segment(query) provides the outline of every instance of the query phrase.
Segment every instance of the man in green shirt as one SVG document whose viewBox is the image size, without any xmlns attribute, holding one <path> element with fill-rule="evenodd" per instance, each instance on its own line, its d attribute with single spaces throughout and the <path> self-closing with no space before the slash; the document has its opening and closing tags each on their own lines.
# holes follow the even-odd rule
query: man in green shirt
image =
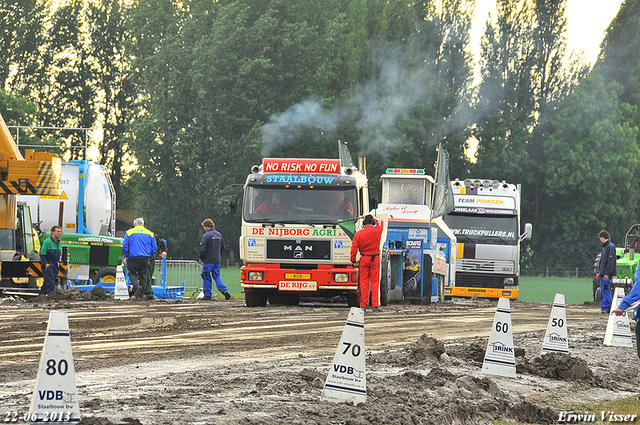
<svg viewBox="0 0 640 425">
<path fill-rule="evenodd" d="M 43 242 L 40 253 L 41 261 L 41 266 L 43 273 L 43 284 L 39 294 L 46 295 L 54 292 L 56 288 L 55 281 L 58 271 L 61 251 L 60 244 L 60 239 L 62 232 L 61 227 L 56 225 L 51 228 L 51 236 Z"/>
</svg>

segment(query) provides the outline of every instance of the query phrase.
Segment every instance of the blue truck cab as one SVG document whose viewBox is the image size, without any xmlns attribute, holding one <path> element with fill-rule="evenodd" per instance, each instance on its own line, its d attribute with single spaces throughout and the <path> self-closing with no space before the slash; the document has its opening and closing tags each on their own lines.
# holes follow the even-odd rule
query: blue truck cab
<svg viewBox="0 0 640 425">
<path fill-rule="evenodd" d="M 444 221 L 440 218 L 432 218 L 429 206 L 434 180 L 420 169 L 389 169 L 381 177 L 382 187 L 381 202 L 377 207 L 376 213 L 388 215 L 387 235 L 381 251 L 381 285 L 387 284 L 389 300 L 408 300 L 414 303 L 426 304 L 444 300 L 444 287 L 450 285 L 455 278 L 456 238 Z"/>
</svg>

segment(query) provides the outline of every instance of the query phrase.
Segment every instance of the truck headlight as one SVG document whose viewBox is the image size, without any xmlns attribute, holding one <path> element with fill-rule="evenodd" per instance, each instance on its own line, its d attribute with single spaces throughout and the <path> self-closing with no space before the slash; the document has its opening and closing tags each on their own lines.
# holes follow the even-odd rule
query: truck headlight
<svg viewBox="0 0 640 425">
<path fill-rule="evenodd" d="M 334 276 L 334 281 L 338 283 L 345 283 L 349 282 L 349 274 L 347 273 L 335 273 Z"/>
<path fill-rule="evenodd" d="M 248 275 L 248 280 L 251 281 L 259 281 L 263 280 L 263 272 L 254 271 L 250 271 Z"/>
<path fill-rule="evenodd" d="M 508 277 L 504 279 L 503 283 L 506 285 L 513 285 L 514 283 L 514 278 L 512 277 Z"/>
<path fill-rule="evenodd" d="M 444 293 L 446 294 L 450 294 L 452 292 L 450 288 L 445 288 Z"/>
</svg>

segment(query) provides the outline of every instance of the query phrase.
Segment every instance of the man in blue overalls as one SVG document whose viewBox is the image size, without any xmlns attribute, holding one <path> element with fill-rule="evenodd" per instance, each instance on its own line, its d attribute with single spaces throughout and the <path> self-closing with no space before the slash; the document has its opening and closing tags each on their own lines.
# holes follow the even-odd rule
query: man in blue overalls
<svg viewBox="0 0 640 425">
<path fill-rule="evenodd" d="M 225 247 L 222 235 L 214 229 L 214 222 L 210 219 L 206 219 L 201 223 L 206 232 L 203 236 L 199 248 L 199 258 L 203 261 L 203 266 L 201 275 L 203 279 L 203 284 L 204 300 L 211 300 L 215 295 L 212 294 L 212 276 L 216 283 L 217 289 L 224 295 L 227 300 L 232 297 L 229 293 L 220 276 L 220 267 L 221 255 Z"/>
</svg>

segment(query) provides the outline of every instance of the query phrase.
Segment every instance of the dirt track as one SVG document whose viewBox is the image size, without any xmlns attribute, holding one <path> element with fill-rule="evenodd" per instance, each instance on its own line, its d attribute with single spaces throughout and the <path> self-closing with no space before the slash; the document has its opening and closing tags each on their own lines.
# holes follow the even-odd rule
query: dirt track
<svg viewBox="0 0 640 425">
<path fill-rule="evenodd" d="M 0 304 L 0 372 L 4 382 L 0 387 L 0 413 L 28 410 L 50 309 L 68 312 L 83 424 L 100 423 L 183 424 L 334 423 L 338 424 L 423 423 L 486 423 L 499 417 L 537 423 L 557 421 L 559 411 L 589 399 L 621 397 L 637 390 L 638 362 L 634 349 L 603 347 L 602 340 L 607 319 L 596 306 L 568 306 L 567 315 L 571 355 L 548 360 L 538 357 L 551 308 L 550 304 L 513 302 L 511 306 L 515 345 L 523 356 L 518 357 L 517 379 L 481 375 L 480 368 L 496 307 L 496 302 L 468 300 L 423 306 L 396 304 L 386 307 L 383 313 L 365 312 L 368 402 L 363 405 L 320 401 L 320 394 L 349 311 L 346 305 L 314 303 L 291 307 L 246 308 L 242 300 L 203 302 L 191 301 L 74 301 L 62 299 L 32 302 L 6 301 Z"/>
</svg>

